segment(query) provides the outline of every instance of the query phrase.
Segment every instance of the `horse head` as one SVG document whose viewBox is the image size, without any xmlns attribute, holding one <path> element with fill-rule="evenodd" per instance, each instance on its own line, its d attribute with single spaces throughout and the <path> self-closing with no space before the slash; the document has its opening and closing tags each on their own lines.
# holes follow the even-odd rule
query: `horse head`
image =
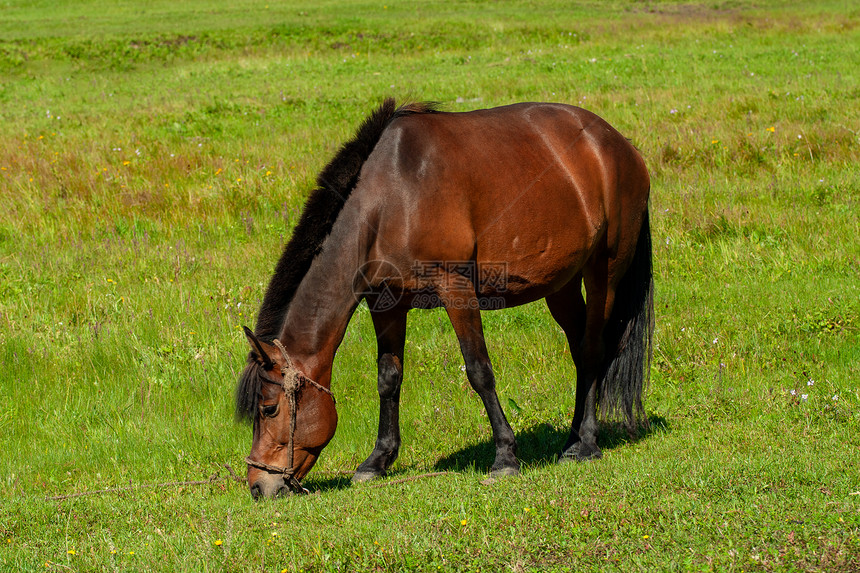
<svg viewBox="0 0 860 573">
<path fill-rule="evenodd" d="M 253 498 L 274 497 L 291 492 L 306 493 L 300 482 L 316 462 L 321 451 L 334 436 L 337 420 L 334 397 L 328 389 L 305 376 L 290 358 L 285 348 L 276 340 L 271 343 L 261 340 L 246 328 L 245 333 L 251 349 L 239 392 L 246 394 L 238 402 L 244 405 L 244 414 L 253 421 L 253 440 L 250 454 L 245 460 L 248 465 L 247 479 Z"/>
</svg>

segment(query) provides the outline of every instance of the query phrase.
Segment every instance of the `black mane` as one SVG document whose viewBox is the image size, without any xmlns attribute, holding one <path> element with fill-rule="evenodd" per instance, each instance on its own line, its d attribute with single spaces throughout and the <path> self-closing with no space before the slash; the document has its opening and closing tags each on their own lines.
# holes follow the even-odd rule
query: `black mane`
<svg viewBox="0 0 860 573">
<path fill-rule="evenodd" d="M 343 145 L 335 156 L 317 177 L 317 187 L 309 195 L 298 223 L 281 255 L 269 284 L 259 311 L 255 331 L 256 337 L 269 341 L 277 337 L 290 304 L 300 284 L 323 245 L 346 201 L 356 184 L 362 167 L 391 121 L 405 115 L 436 112 L 436 105 L 429 103 L 409 104 L 397 107 L 394 98 L 389 98 L 366 118 L 352 139 Z M 261 381 L 258 365 L 252 354 L 240 379 L 236 395 L 237 415 L 254 419 L 257 409 L 258 391 Z"/>
</svg>

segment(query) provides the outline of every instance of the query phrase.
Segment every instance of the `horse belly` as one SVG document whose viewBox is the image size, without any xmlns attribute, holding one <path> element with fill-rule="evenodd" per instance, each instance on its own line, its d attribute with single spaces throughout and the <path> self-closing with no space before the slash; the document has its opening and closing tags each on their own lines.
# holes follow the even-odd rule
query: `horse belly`
<svg viewBox="0 0 860 573">
<path fill-rule="evenodd" d="M 477 262 L 479 278 L 476 285 L 479 296 L 504 300 L 507 306 L 522 304 L 545 297 L 565 285 L 580 271 L 593 245 L 592 237 L 581 237 L 565 231 L 550 233 L 538 233 L 522 230 L 501 238 L 496 234 L 489 236 L 488 240 L 479 242 L 477 251 L 479 258 Z"/>
</svg>

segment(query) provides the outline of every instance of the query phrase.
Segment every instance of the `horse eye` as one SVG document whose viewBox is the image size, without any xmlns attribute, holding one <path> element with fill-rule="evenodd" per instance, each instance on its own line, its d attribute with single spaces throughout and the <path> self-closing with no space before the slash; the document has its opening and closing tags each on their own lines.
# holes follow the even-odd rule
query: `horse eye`
<svg viewBox="0 0 860 573">
<path fill-rule="evenodd" d="M 263 416 L 270 418 L 276 417 L 279 411 L 279 404 L 274 404 L 272 405 L 265 405 L 261 406 L 261 412 Z"/>
</svg>

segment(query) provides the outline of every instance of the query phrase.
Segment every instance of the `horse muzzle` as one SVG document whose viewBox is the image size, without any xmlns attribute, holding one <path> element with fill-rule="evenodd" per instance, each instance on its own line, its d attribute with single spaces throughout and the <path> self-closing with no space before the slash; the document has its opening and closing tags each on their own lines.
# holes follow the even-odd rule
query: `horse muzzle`
<svg viewBox="0 0 860 573">
<path fill-rule="evenodd" d="M 301 486 L 297 479 L 291 476 L 286 477 L 282 474 L 276 474 L 263 472 L 258 474 L 257 478 L 251 483 L 249 483 L 250 493 L 255 500 L 277 498 L 292 494 L 308 494 L 308 490 Z"/>
</svg>

